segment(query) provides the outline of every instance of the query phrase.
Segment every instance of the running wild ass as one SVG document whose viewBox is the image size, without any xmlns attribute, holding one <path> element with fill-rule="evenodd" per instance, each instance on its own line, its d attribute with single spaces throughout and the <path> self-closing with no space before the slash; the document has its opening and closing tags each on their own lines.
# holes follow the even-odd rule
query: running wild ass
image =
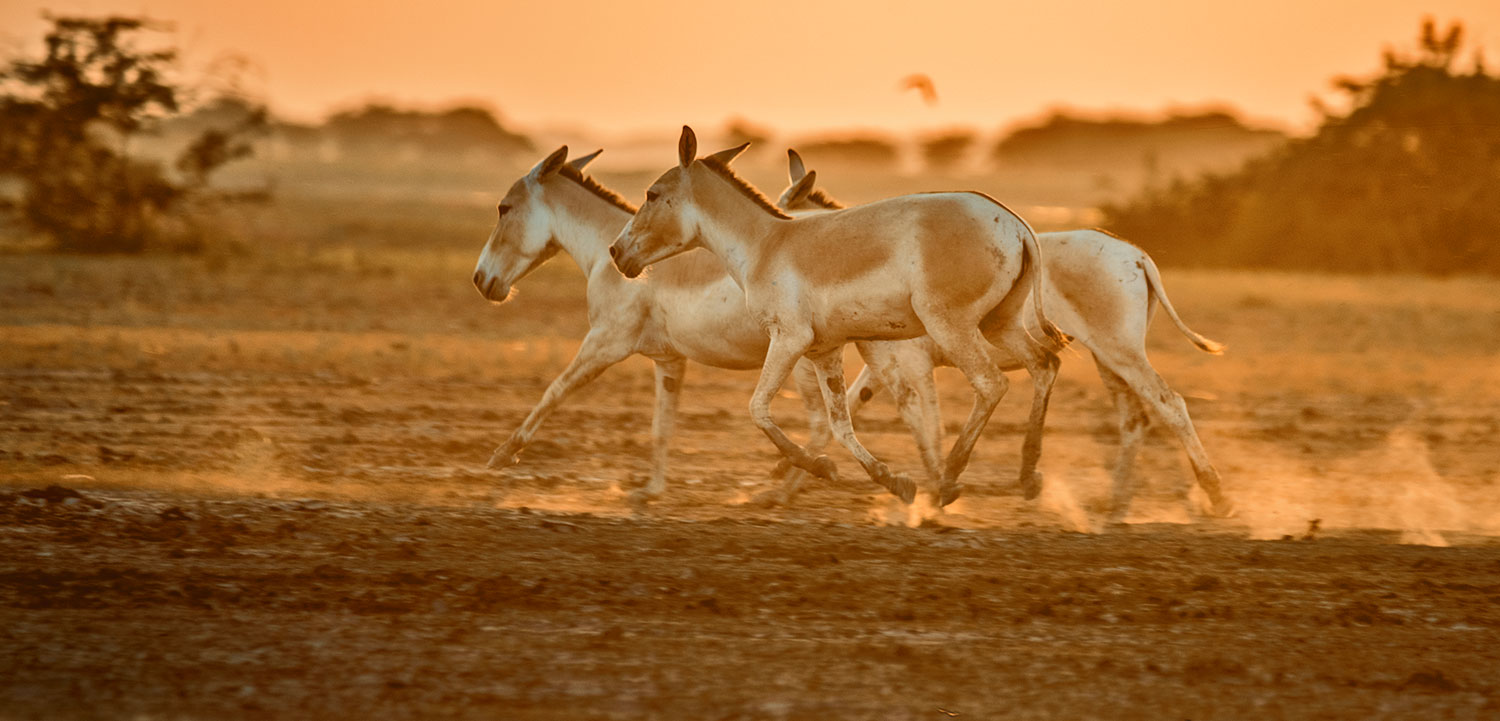
<svg viewBox="0 0 1500 721">
<path fill-rule="evenodd" d="M 744 295 L 727 274 L 720 260 L 703 250 L 658 263 L 648 279 L 627 280 L 611 266 L 605 250 L 637 209 L 581 171 L 599 152 L 568 162 L 564 145 L 515 182 L 498 206 L 499 217 L 478 261 L 472 282 L 486 298 L 499 304 L 509 298 L 514 285 L 561 250 L 573 257 L 587 279 L 587 301 L 590 329 L 570 364 L 547 388 L 541 400 L 488 463 L 492 469 L 514 464 L 543 421 L 573 392 L 634 353 L 655 361 L 656 406 L 653 420 L 652 473 L 648 484 L 630 495 L 636 503 L 658 497 L 664 491 L 668 454 L 686 360 L 728 369 L 754 369 L 762 366 L 770 339 L 745 310 Z M 796 376 L 815 436 L 825 416 L 816 375 L 805 363 Z"/>
<path fill-rule="evenodd" d="M 645 203 L 609 249 L 617 268 L 633 279 L 648 266 L 702 246 L 722 260 L 734 282 L 743 290 L 751 318 L 766 331 L 770 343 L 750 407 L 753 420 L 794 466 L 828 479 L 837 473 L 827 456 L 813 456 L 789 439 L 770 416 L 770 402 L 798 361 L 805 357 L 814 363 L 833 433 L 878 484 L 910 503 L 916 486 L 870 454 L 855 437 L 849 417 L 842 371 L 842 347 L 850 341 L 907 339 L 925 335 L 965 374 L 975 391 L 975 404 L 943 467 L 937 501 L 943 506 L 960 496 L 957 481 L 980 434 L 1008 385 L 1000 361 L 1020 358 L 1035 382 L 1032 421 L 1023 450 L 1021 482 L 1029 499 L 1041 491 L 1034 467 L 1040 451 L 1041 423 L 1059 362 L 1056 354 L 1028 334 L 1021 318 L 1029 293 L 1040 293 L 1042 281 L 1034 234 L 1026 222 L 989 196 L 972 192 L 911 195 L 794 220 L 730 170 L 728 163 L 749 144 L 698 159 L 695 134 L 685 126 L 679 142 L 679 163 L 650 186 Z M 1064 339 L 1033 303 L 1037 327 L 1059 344 Z M 1009 352 L 998 351 L 985 334 Z"/>
<path fill-rule="evenodd" d="M 1112 471 L 1113 483 L 1110 518 L 1117 522 L 1124 519 L 1135 491 L 1132 465 L 1154 418 L 1164 424 L 1181 443 L 1215 515 L 1229 515 L 1233 505 L 1220 490 L 1220 480 L 1197 435 L 1182 397 L 1171 389 L 1150 364 L 1145 352 L 1145 335 L 1159 303 L 1178 330 L 1199 349 L 1212 354 L 1222 354 L 1224 346 L 1193 331 L 1182 320 L 1166 295 L 1156 264 L 1142 249 L 1097 229 L 1038 234 L 1045 283 L 1041 297 L 1050 319 L 1093 353 L 1099 374 L 1112 398 L 1117 412 L 1121 442 Z M 941 349 L 929 338 L 897 343 L 861 342 L 860 352 L 869 362 L 852 385 L 851 416 L 882 385 L 892 390 L 925 458 L 941 443 L 942 427 L 932 369 L 949 364 Z M 814 187 L 815 175 L 807 171 L 799 154 L 788 150 L 790 185 L 777 201 L 779 206 L 797 215 L 838 211 L 845 207 Z M 1016 358 L 1001 359 L 1004 369 L 1014 370 L 1024 365 Z M 826 433 L 814 440 L 826 442 Z"/>
</svg>

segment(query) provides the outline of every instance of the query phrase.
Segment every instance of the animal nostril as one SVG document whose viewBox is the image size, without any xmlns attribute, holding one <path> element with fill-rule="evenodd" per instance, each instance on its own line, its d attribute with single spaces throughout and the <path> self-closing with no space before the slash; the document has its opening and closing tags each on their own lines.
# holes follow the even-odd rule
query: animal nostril
<svg viewBox="0 0 1500 721">
<path fill-rule="evenodd" d="M 481 287 L 482 282 L 483 278 L 481 271 L 476 271 L 473 277 L 473 282 L 476 287 Z"/>
<path fill-rule="evenodd" d="M 612 259 L 617 259 L 619 255 L 619 248 L 615 245 L 611 245 L 609 248 L 609 253 Z"/>
</svg>

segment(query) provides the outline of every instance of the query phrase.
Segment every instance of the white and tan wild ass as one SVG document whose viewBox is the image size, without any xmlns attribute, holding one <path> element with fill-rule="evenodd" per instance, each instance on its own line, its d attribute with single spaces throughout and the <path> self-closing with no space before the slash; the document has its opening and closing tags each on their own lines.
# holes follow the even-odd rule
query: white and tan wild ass
<svg viewBox="0 0 1500 721">
<path fill-rule="evenodd" d="M 606 249 L 636 211 L 632 205 L 581 171 L 599 152 L 568 162 L 566 145 L 554 152 L 514 183 L 498 206 L 499 218 L 479 258 L 472 282 L 487 299 L 499 303 L 509 298 L 514 285 L 561 250 L 573 257 L 587 279 L 587 301 L 590 329 L 570 364 L 548 387 L 539 403 L 488 462 L 492 469 L 512 465 L 546 418 L 573 392 L 595 379 L 606 369 L 637 353 L 655 361 L 656 403 L 652 426 L 652 475 L 646 486 L 631 493 L 631 500 L 641 502 L 660 496 L 666 485 L 666 468 L 686 359 L 724 369 L 756 369 L 762 365 L 770 340 L 745 309 L 744 297 L 719 260 L 705 250 L 658 263 L 649 279 L 627 280 L 610 264 Z M 805 363 L 796 375 L 815 436 L 825 416 L 815 372 Z"/>
<path fill-rule="evenodd" d="M 638 277 L 646 267 L 696 248 L 707 248 L 723 261 L 732 279 L 743 291 L 753 320 L 767 332 L 771 342 L 750 406 L 753 420 L 794 466 L 829 479 L 837 474 L 830 458 L 811 455 L 790 440 L 770 416 L 770 402 L 800 358 L 810 359 L 816 368 L 833 433 L 878 484 L 909 503 L 916 485 L 875 458 L 856 438 L 847 412 L 841 350 L 849 341 L 909 339 L 926 334 L 965 375 L 975 390 L 975 404 L 943 467 L 937 501 L 945 506 L 961 493 L 957 481 L 980 434 L 1007 387 L 1000 360 L 1022 358 L 1035 383 L 1032 421 L 1023 450 L 1021 481 L 1028 499 L 1040 492 L 1034 464 L 1040 452 L 1041 422 L 1059 361 L 1053 352 L 1028 334 L 1020 317 L 1028 296 L 1042 285 L 1034 234 L 1026 222 L 989 196 L 971 192 L 911 195 L 794 220 L 730 170 L 728 164 L 746 145 L 699 159 L 693 130 L 685 126 L 679 142 L 679 163 L 650 186 L 645 203 L 609 249 L 616 265 L 628 277 Z M 1061 343 L 1063 337 L 1043 315 L 1041 303 L 1030 306 L 1043 333 Z M 1000 353 L 985 332 L 1010 353 Z"/>
<path fill-rule="evenodd" d="M 1131 243 L 1096 229 L 1038 234 L 1045 283 L 1042 298 L 1049 319 L 1093 353 L 1098 372 L 1116 407 L 1121 442 L 1112 470 L 1111 521 L 1124 520 L 1137 486 L 1132 466 L 1155 418 L 1180 441 L 1215 515 L 1229 515 L 1233 505 L 1222 492 L 1219 475 L 1209 459 L 1183 401 L 1150 364 L 1145 348 L 1146 334 L 1159 304 L 1177 329 L 1200 350 L 1221 355 L 1224 346 L 1188 328 L 1168 298 L 1159 271 L 1149 255 Z M 882 387 L 891 388 L 925 458 L 939 447 L 943 433 L 932 369 L 948 365 L 939 348 L 926 337 L 897 343 L 871 342 L 858 344 L 868 363 L 851 385 L 851 416 Z M 796 150 L 788 150 L 790 186 L 779 197 L 777 205 L 795 215 L 834 211 L 846 207 L 820 190 Z M 1006 371 L 1023 367 L 1017 359 L 1003 361 Z M 827 431 L 820 431 L 813 443 L 827 441 Z"/>
</svg>

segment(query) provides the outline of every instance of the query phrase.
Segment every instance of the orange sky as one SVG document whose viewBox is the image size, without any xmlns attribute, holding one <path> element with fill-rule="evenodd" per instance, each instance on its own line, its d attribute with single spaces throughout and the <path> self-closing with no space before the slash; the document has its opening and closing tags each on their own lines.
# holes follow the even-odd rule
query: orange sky
<svg viewBox="0 0 1500 721">
<path fill-rule="evenodd" d="M 1375 70 L 1383 46 L 1411 47 L 1423 15 L 1464 20 L 1470 36 L 1500 64 L 1500 1 L 1438 0 L 1422 3 L 1381 0 L 1262 0 L 1228 3 L 1199 0 L 1136 0 L 1132 2 L 857 2 L 834 0 L 717 3 L 704 0 L 528 1 L 480 0 L 258 0 L 234 3 L 185 0 L 0 0 L 0 51 L 36 50 L 43 7 L 62 13 L 144 13 L 176 22 L 175 38 L 191 68 L 201 68 L 228 51 L 247 54 L 262 68 L 247 84 L 264 92 L 278 112 L 308 120 L 375 95 L 402 103 L 439 104 L 458 98 L 488 102 L 521 127 L 578 126 L 609 130 L 674 131 L 682 122 L 711 127 L 736 114 L 779 129 L 969 125 L 992 128 L 1061 104 L 1082 108 L 1156 110 L 1172 105 L 1234 104 L 1253 116 L 1301 129 L 1312 121 L 1307 98 L 1327 89 L 1330 76 Z M 932 76 L 942 99 L 935 108 L 896 88 L 900 78 L 916 71 Z"/>
</svg>

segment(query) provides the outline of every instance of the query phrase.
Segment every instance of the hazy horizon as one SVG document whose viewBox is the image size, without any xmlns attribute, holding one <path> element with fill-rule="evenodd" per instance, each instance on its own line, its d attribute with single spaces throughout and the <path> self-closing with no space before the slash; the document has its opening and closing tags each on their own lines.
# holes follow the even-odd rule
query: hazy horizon
<svg viewBox="0 0 1500 721">
<path fill-rule="evenodd" d="M 1377 71 L 1382 49 L 1410 49 L 1423 17 L 1465 24 L 1469 47 L 1500 49 L 1500 6 L 1468 0 L 1423 3 L 1302 3 L 1280 0 L 1251 7 L 1223 8 L 1177 0 L 1127 8 L 1110 3 L 1078 2 L 1009 8 L 936 2 L 921 16 L 869 11 L 869 6 L 844 1 L 803 8 L 786 3 L 725 7 L 656 0 L 624 7 L 577 1 L 509 7 L 452 0 L 413 6 L 335 1 L 315 4 L 282 2 L 212 7 L 187 0 L 63 0 L 9 3 L 0 9 L 0 49 L 9 55 L 39 52 L 44 13 L 145 15 L 173 24 L 161 41 L 181 48 L 184 70 L 195 75 L 235 54 L 251 61 L 243 84 L 285 119 L 311 121 L 374 100 L 420 109 L 472 102 L 494 108 L 512 126 L 545 132 L 578 130 L 609 137 L 671 133 L 681 124 L 718 128 L 735 116 L 784 134 L 864 128 L 907 131 L 966 126 L 988 131 L 1043 117 L 1059 106 L 1093 114 L 1161 115 L 1173 109 L 1233 108 L 1252 123 L 1301 133 L 1318 119 L 1308 100 L 1328 97 L 1332 78 Z M 933 105 L 898 84 L 914 72 L 932 77 L 939 99 Z"/>
</svg>

